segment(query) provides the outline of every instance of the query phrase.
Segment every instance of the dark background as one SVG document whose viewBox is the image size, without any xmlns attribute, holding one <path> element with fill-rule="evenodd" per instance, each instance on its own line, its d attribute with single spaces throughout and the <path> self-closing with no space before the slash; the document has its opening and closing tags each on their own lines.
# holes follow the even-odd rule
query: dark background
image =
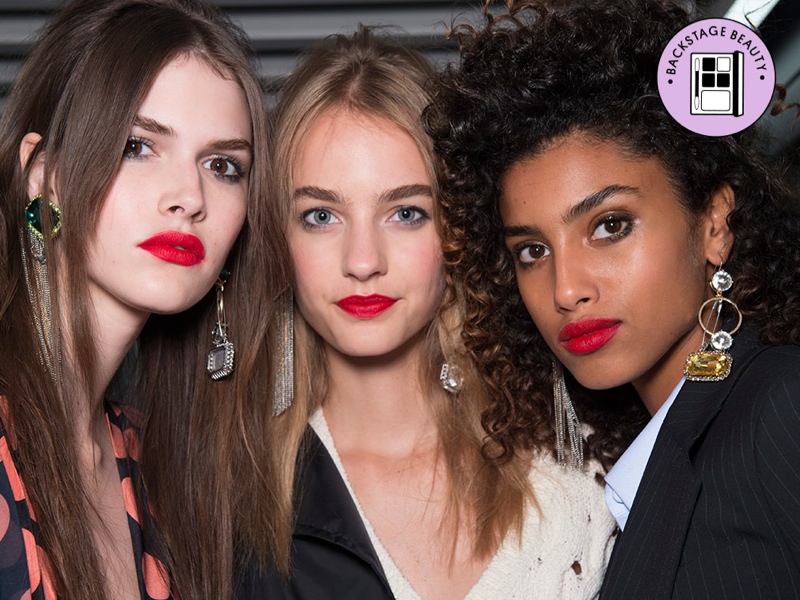
<svg viewBox="0 0 800 600">
<path fill-rule="evenodd" d="M 457 60 L 457 53 L 444 39 L 451 23 L 478 20 L 481 3 L 467 0 L 413 0 L 401 1 L 379 0 L 216 0 L 248 33 L 259 55 L 260 73 L 269 96 L 273 92 L 280 76 L 291 69 L 299 52 L 310 44 L 331 33 L 351 31 L 358 23 L 395 26 L 394 33 L 409 44 L 421 49 L 437 64 Z M 20 63 L 34 34 L 59 4 L 60 0 L 0 0 L 0 110 L 17 74 Z M 786 86 L 791 100 L 800 101 L 800 0 L 780 0 L 762 24 L 760 32 L 776 64 L 776 80 Z M 762 118 L 774 137 L 773 150 L 788 157 L 800 168 L 800 125 L 791 130 L 791 116 L 787 114 L 780 118 Z M 734 0 L 697 0 L 698 12 L 704 17 L 724 17 Z M 757 7 L 768 0 L 748 0 L 748 6 Z"/>
</svg>

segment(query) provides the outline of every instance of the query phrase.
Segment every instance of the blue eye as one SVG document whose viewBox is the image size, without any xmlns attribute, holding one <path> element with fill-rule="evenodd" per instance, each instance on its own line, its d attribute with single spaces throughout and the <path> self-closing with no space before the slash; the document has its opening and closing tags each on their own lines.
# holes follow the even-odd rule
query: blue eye
<svg viewBox="0 0 800 600">
<path fill-rule="evenodd" d="M 315 227 L 319 227 L 338 222 L 338 220 L 330 210 L 323 208 L 316 208 L 305 211 L 302 215 L 302 220 L 306 226 Z"/>
<path fill-rule="evenodd" d="M 421 223 L 429 218 L 428 212 L 418 207 L 412 206 L 402 206 L 393 213 L 389 220 L 400 222 L 406 224 L 414 224 Z"/>
</svg>

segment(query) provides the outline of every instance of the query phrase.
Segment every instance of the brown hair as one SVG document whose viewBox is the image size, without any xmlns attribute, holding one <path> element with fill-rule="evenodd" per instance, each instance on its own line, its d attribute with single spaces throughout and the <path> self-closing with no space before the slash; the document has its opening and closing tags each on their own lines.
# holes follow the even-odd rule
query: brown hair
<svg viewBox="0 0 800 600">
<path fill-rule="evenodd" d="M 115 177 L 136 111 L 161 68 L 179 55 L 196 56 L 242 87 L 250 109 L 255 160 L 251 169 L 246 223 L 227 261 L 232 273 L 226 288 L 226 309 L 237 360 L 235 375 L 223 382 L 211 382 L 204 368 L 213 320 L 212 295 L 180 315 L 151 317 L 140 337 L 136 380 L 127 389 L 146 413 L 140 465 L 146 482 L 148 498 L 161 533 L 143 524 L 163 555 L 174 582 L 185 598 L 217 598 L 230 596 L 234 530 L 246 530 L 245 547 L 267 557 L 275 550 L 267 455 L 262 430 L 265 422 L 250 415 L 270 413 L 254 407 L 267 385 L 264 338 L 274 291 L 284 286 L 282 231 L 265 215 L 269 176 L 265 159 L 268 147 L 261 91 L 244 35 L 219 10 L 203 0 L 76 0 L 66 5 L 45 27 L 20 73 L 0 124 L 0 389 L 8 402 L 7 421 L 13 424 L 23 479 L 41 529 L 41 542 L 52 561 L 58 596 L 93 599 L 108 597 L 101 563 L 88 522 L 91 509 L 82 491 L 73 414 L 82 410 L 99 411 L 101 407 L 76 407 L 68 389 L 93 389 L 95 349 L 87 301 L 86 250 L 102 203 Z M 63 315 L 54 314 L 54 354 L 60 351 L 61 317 L 69 323 L 72 362 L 50 379 L 40 365 L 33 310 L 26 294 L 20 242 L 26 198 L 27 169 L 21 169 L 18 155 L 22 137 L 30 131 L 43 136 L 32 157 L 43 153 L 45 181 L 54 181 L 63 215 L 63 226 L 56 240 L 45 240 L 49 261 L 53 304 L 69 308 Z M 250 508 L 240 524 L 235 522 L 236 508 L 243 502 Z"/>
<path fill-rule="evenodd" d="M 420 116 L 430 100 L 428 89 L 435 74 L 422 55 L 362 26 L 354 35 L 335 35 L 311 50 L 286 82 L 275 114 L 274 155 L 280 203 L 278 210 L 284 223 L 288 224 L 293 193 L 292 170 L 302 141 L 316 121 L 327 110 L 340 110 L 385 119 L 399 126 L 415 140 L 436 191 L 437 175 L 431 142 L 421 125 Z M 481 413 L 488 404 L 485 389 L 460 342 L 461 306 L 458 288 L 448 285 L 438 317 L 429 325 L 424 340 L 424 359 L 419 378 L 432 406 L 438 428 L 440 449 L 445 459 L 450 487 L 447 515 L 441 532 L 452 536 L 455 550 L 455 534 L 465 522 L 474 523 L 474 554 L 480 557 L 490 556 L 510 530 L 520 532 L 526 499 L 530 491 L 528 481 L 529 463 L 520 458 L 501 466 L 487 465 L 480 454 L 484 433 L 481 427 Z M 282 468 L 286 502 L 295 476 L 295 456 L 302 443 L 308 416 L 321 406 L 327 394 L 328 376 L 322 340 L 295 309 L 295 403 L 279 420 L 283 431 L 278 437 L 281 447 L 287 449 Z M 454 396 L 444 392 L 438 383 L 439 370 L 446 357 L 448 363 L 457 365 L 464 379 L 460 393 Z"/>
</svg>

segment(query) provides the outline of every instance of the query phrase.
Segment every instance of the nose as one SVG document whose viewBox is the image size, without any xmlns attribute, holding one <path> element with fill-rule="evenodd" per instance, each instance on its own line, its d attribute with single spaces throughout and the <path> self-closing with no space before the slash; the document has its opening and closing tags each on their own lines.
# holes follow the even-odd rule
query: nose
<svg viewBox="0 0 800 600">
<path fill-rule="evenodd" d="M 387 270 L 387 259 L 385 249 L 385 242 L 378 226 L 367 219 L 351 221 L 345 234 L 345 246 L 343 258 L 343 271 L 345 275 L 363 281 L 375 276 L 385 274 Z"/>
<path fill-rule="evenodd" d="M 579 252 L 567 252 L 562 249 L 561 255 L 554 258 L 554 301 L 556 310 L 563 312 L 575 311 L 583 304 L 589 303 L 596 299 L 598 290 L 597 283 L 590 261 Z"/>
<path fill-rule="evenodd" d="M 166 183 L 159 202 L 159 209 L 165 213 L 179 214 L 193 221 L 203 220 L 206 211 L 205 192 L 202 177 L 201 168 L 194 164 L 174 166 L 165 175 Z"/>
</svg>

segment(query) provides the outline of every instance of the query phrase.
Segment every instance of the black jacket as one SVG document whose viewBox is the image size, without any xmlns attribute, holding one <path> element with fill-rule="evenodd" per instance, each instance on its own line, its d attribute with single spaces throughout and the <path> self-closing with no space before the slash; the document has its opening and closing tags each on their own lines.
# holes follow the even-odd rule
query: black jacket
<svg viewBox="0 0 800 600">
<path fill-rule="evenodd" d="M 765 347 L 759 343 L 753 331 L 743 330 L 734 338 L 732 373 L 723 382 L 685 382 L 659 432 L 624 531 L 616 542 L 601 594 L 604 600 L 658 600 L 692 598 L 733 599 L 800 598 L 800 346 Z"/>
<path fill-rule="evenodd" d="M 295 500 L 297 511 L 291 556 L 290 577 L 286 579 L 263 567 L 251 565 L 245 574 L 237 596 L 239 600 L 328 600 L 394 600 L 388 582 L 357 509 L 333 460 L 316 434 L 309 428 L 299 464 Z"/>
</svg>

